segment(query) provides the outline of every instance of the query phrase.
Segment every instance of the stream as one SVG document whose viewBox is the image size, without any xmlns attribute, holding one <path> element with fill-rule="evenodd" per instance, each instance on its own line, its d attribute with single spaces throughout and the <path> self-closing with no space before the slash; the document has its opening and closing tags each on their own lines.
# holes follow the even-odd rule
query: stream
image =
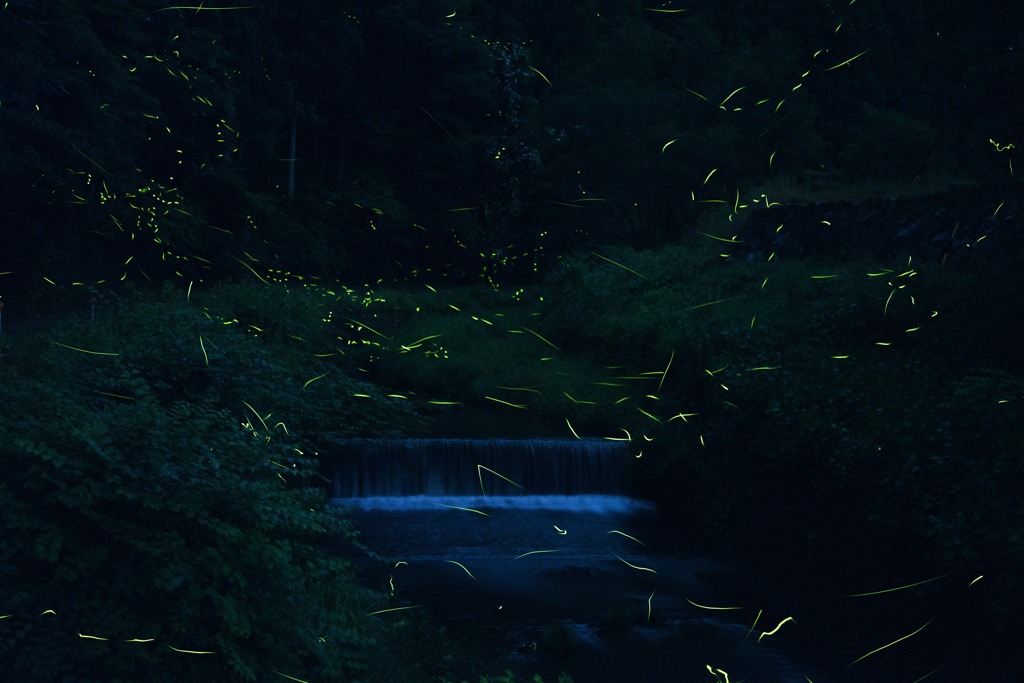
<svg viewBox="0 0 1024 683">
<path fill-rule="evenodd" d="M 492 673 L 512 669 L 527 678 L 535 672 L 552 682 L 564 671 L 578 683 L 688 681 L 811 683 L 1017 680 L 1000 676 L 1010 673 L 963 641 L 964 652 L 951 648 L 949 632 L 931 624 L 937 610 L 909 593 L 851 599 L 822 577 L 821 585 L 783 586 L 736 562 L 708 555 L 697 544 L 681 538 L 651 503 L 610 491 L 626 489 L 607 474 L 614 470 L 591 462 L 579 478 L 572 474 L 573 457 L 621 459 L 623 452 L 589 443 L 487 441 L 444 445 L 437 439 L 402 445 L 361 443 L 362 455 L 352 461 L 378 471 L 358 477 L 365 495 L 333 498 L 332 504 L 346 508 L 360 530 L 363 544 L 378 558 L 382 584 L 390 585 L 401 604 L 423 609 L 456 639 L 494 662 Z M 586 493 L 585 480 L 599 471 L 600 493 Z M 444 448 L 452 455 L 444 466 L 430 467 Z M 528 463 L 547 462 L 547 475 L 538 475 Z M 530 491 L 505 472 L 530 480 Z M 426 468 L 449 475 L 426 478 Z M 553 457 L 566 467 L 549 467 Z"/>
</svg>

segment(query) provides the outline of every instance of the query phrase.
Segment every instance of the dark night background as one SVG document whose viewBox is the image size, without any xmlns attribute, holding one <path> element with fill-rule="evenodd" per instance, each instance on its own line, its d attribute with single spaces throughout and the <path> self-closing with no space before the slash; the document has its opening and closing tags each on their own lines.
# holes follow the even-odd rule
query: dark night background
<svg viewBox="0 0 1024 683">
<path fill-rule="evenodd" d="M 385 625 L 362 616 L 401 602 L 360 578 L 346 553 L 325 552 L 325 538 L 355 540 L 352 523 L 323 513 L 317 454 L 346 437 L 569 435 L 565 421 L 590 434 L 642 433 L 651 440 L 631 475 L 637 494 L 658 501 L 664 527 L 789 587 L 898 586 L 940 576 L 912 596 L 850 619 L 848 638 L 901 612 L 915 615 L 891 639 L 934 617 L 920 662 L 955 651 L 936 682 L 983 670 L 987 680 L 1021 680 L 1001 636 L 1024 605 L 1024 335 L 1021 331 L 1024 108 L 1024 14 L 1015 2 L 823 0 L 653 2 L 502 0 L 303 0 L 179 8 L 146 1 L 12 1 L 0 8 L 0 310 L 0 676 L 16 680 L 280 680 L 278 670 L 309 680 L 473 680 L 508 668 L 447 638 L 428 615 Z M 223 653 L 195 664 L 124 646 L 134 633 Z M 614 391 L 609 375 L 661 372 L 661 382 Z M 404 652 L 410 639 L 437 644 L 430 654 Z M 311 646 L 326 631 L 342 648 Z M 117 634 L 101 644 L 78 633 Z M 864 642 L 884 644 L 891 628 Z"/>
</svg>

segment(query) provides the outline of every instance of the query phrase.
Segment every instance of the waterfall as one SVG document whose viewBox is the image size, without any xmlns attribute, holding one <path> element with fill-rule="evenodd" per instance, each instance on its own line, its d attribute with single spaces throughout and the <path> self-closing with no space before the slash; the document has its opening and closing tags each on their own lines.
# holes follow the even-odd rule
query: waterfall
<svg viewBox="0 0 1024 683">
<path fill-rule="evenodd" d="M 339 442 L 338 452 L 324 460 L 332 481 L 332 493 L 335 500 L 359 501 L 361 508 L 382 499 L 387 506 L 402 498 L 406 507 L 420 499 L 430 500 L 484 498 L 492 505 L 516 505 L 528 498 L 534 502 L 571 496 L 578 503 L 595 498 L 623 497 L 626 493 L 627 470 L 631 455 L 623 442 L 594 439 L 414 439 L 350 439 Z"/>
</svg>

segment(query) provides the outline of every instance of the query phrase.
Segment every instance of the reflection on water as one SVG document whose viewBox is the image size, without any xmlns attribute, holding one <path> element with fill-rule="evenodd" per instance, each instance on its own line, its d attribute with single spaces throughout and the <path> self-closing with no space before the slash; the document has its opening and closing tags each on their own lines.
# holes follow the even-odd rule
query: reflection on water
<svg viewBox="0 0 1024 683">
<path fill-rule="evenodd" d="M 555 512 L 582 512 L 599 514 L 622 515 L 654 511 L 654 505 L 648 501 L 624 496 L 598 494 L 582 495 L 553 495 L 488 496 L 449 496 L 439 495 L 379 496 L 359 498 L 335 498 L 330 501 L 331 505 L 368 510 L 435 510 L 439 508 L 462 509 L 469 511 L 508 510 L 545 510 Z"/>
<path fill-rule="evenodd" d="M 718 672 L 719 680 L 767 681 L 772 683 L 845 681 L 823 673 L 816 653 L 798 653 L 777 638 L 758 638 L 781 611 L 729 567 L 698 554 L 667 552 L 659 539 L 650 537 L 655 511 L 649 503 L 625 497 L 601 495 L 553 496 L 470 496 L 387 498 L 335 501 L 350 508 L 368 548 L 385 559 L 389 580 L 404 603 L 421 605 L 454 636 L 472 642 L 493 657 L 496 671 L 510 666 L 554 681 L 563 670 L 579 681 L 714 681 L 707 667 Z M 760 608 L 764 621 L 752 629 Z M 715 610 L 708 607 L 743 607 L 736 610 Z"/>
<path fill-rule="evenodd" d="M 381 583 L 393 591 L 397 605 L 418 605 L 453 636 L 495 664 L 492 673 L 513 667 L 524 677 L 536 672 L 553 681 L 564 670 L 579 683 L 614 681 L 720 681 L 844 683 L 892 683 L 919 680 L 961 682 L 992 660 L 976 656 L 967 661 L 947 644 L 972 647 L 958 631 L 952 638 L 933 625 L 922 635 L 895 641 L 930 620 L 944 607 L 903 592 L 851 601 L 847 587 L 809 573 L 802 584 L 782 590 L 739 560 L 732 564 L 708 558 L 704 549 L 685 544 L 649 502 L 627 497 L 623 472 L 632 457 L 621 443 L 596 440 L 522 439 L 347 440 L 329 463 L 335 506 L 346 508 L 355 520 Z M 771 549 L 770 541 L 734 555 L 748 558 Z M 777 557 L 755 557 L 765 567 Z"/>
</svg>

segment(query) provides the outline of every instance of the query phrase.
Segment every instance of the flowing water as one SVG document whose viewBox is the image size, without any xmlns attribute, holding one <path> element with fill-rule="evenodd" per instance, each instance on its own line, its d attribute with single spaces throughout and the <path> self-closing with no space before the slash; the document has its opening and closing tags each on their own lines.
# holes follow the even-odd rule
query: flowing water
<svg viewBox="0 0 1024 683">
<path fill-rule="evenodd" d="M 624 474 L 629 463 L 628 450 L 622 442 L 598 440 L 531 439 L 525 440 L 499 439 L 351 439 L 340 444 L 345 454 L 332 462 L 333 498 L 403 498 L 411 496 L 534 496 L 538 495 L 623 494 L 627 483 Z"/>
<path fill-rule="evenodd" d="M 332 469 L 334 504 L 351 509 L 367 548 L 382 559 L 387 582 L 404 604 L 421 606 L 453 635 L 494 659 L 493 673 L 511 667 L 556 681 L 559 672 L 567 672 L 579 683 L 612 681 L 748 681 L 816 683 L 855 681 L 912 681 L 928 672 L 927 663 L 888 667 L 881 657 L 851 668 L 852 652 L 863 654 L 870 647 L 844 651 L 828 638 L 833 623 L 805 600 L 680 543 L 650 503 L 628 497 L 624 472 L 631 456 L 621 443 L 596 441 L 411 439 L 349 441 Z"/>
</svg>

